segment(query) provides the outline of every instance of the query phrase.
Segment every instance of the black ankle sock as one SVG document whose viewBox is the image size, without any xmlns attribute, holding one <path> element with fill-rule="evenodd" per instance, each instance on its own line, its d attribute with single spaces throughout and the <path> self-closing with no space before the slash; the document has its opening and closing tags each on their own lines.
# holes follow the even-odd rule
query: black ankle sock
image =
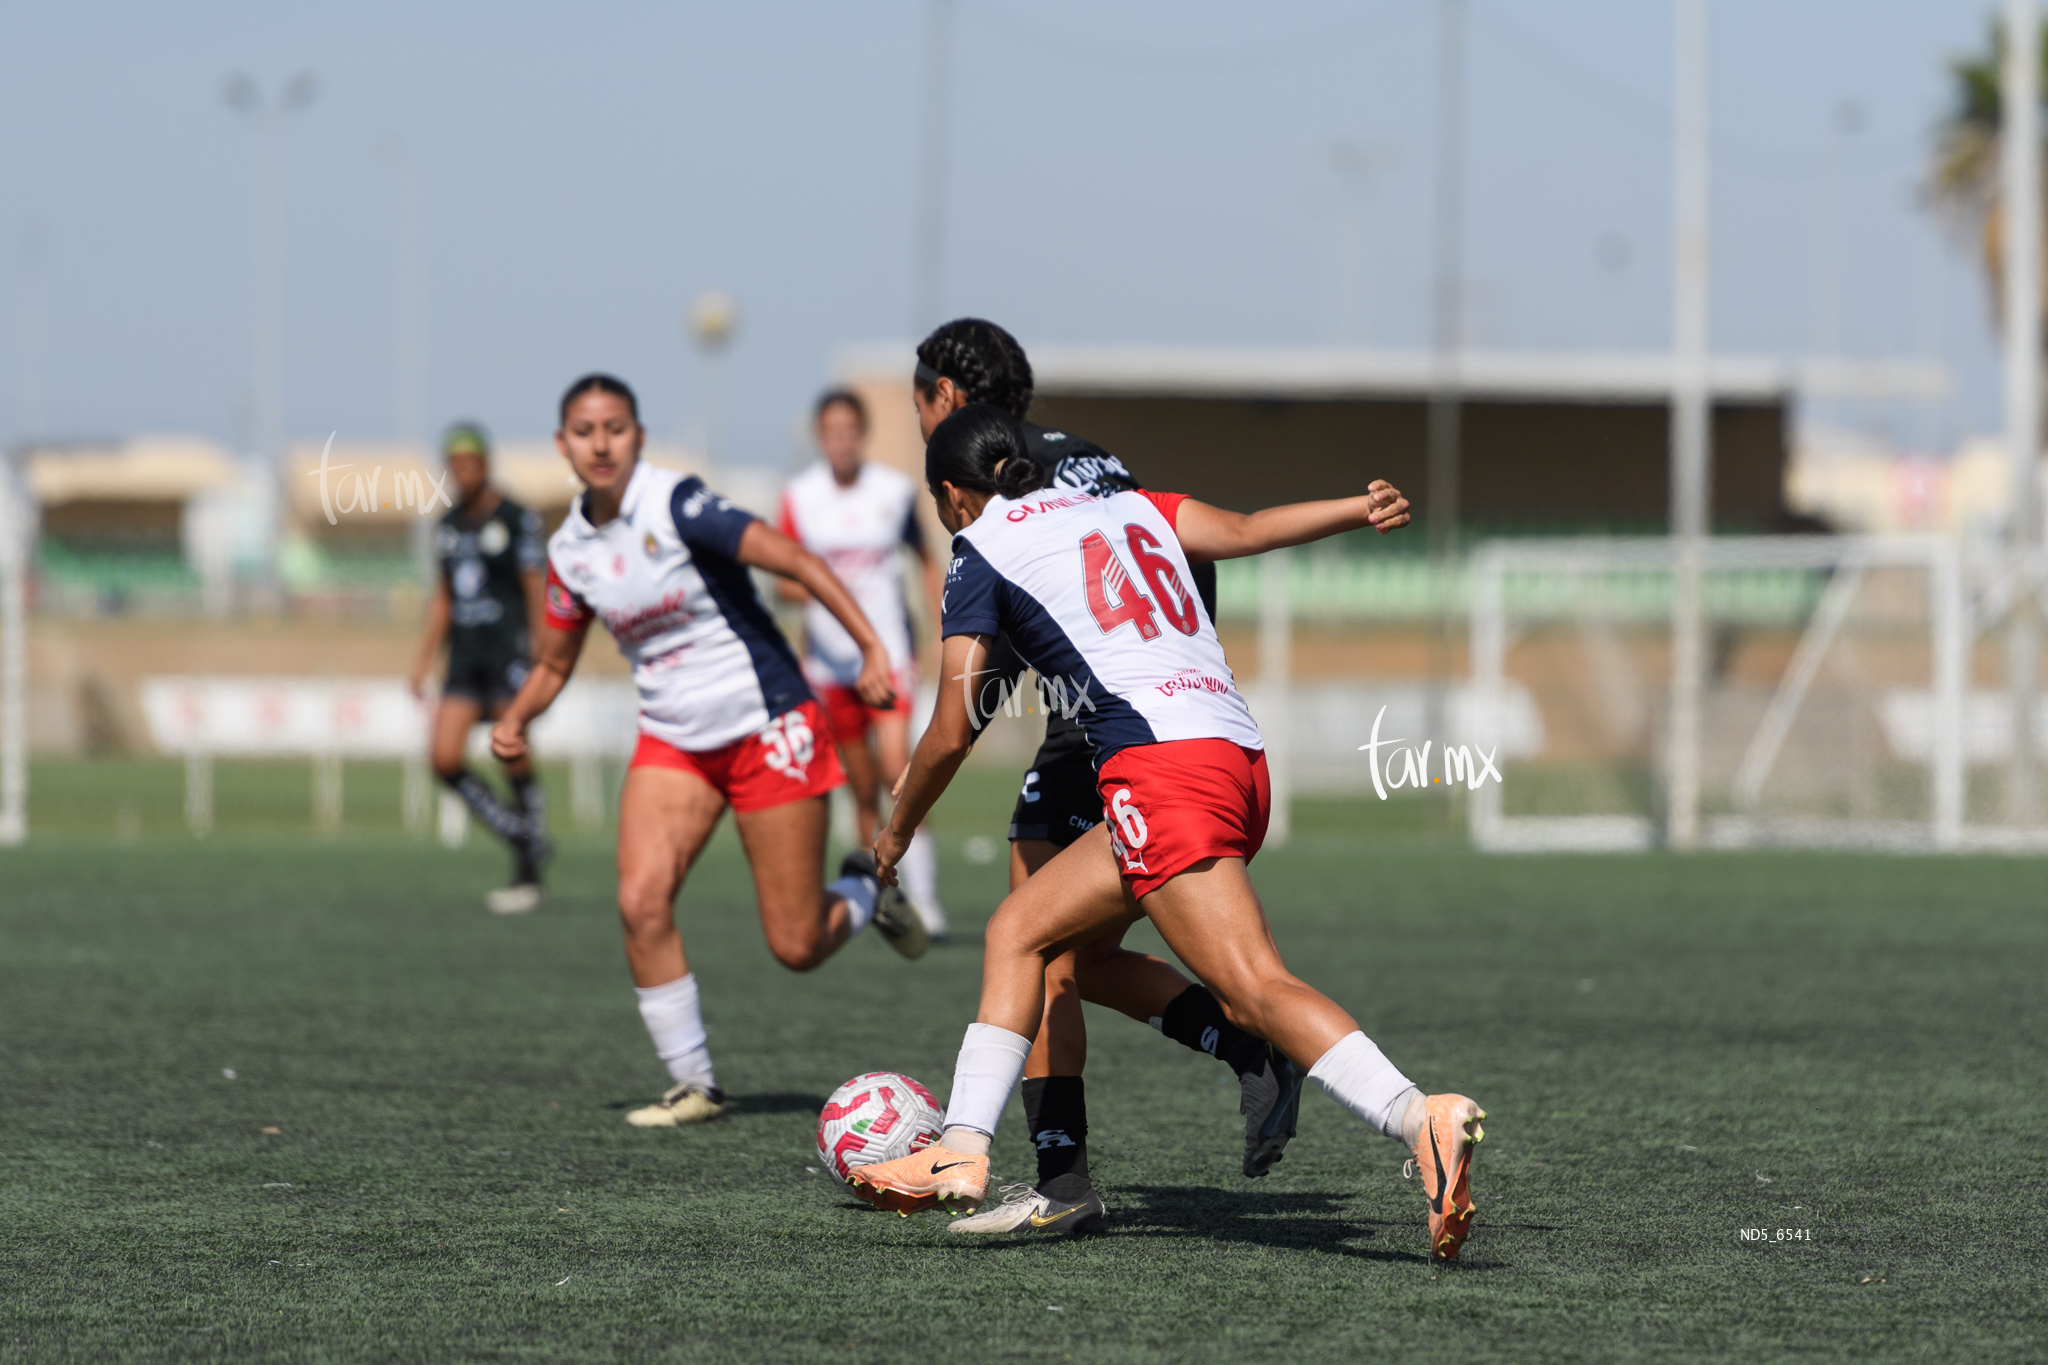
<svg viewBox="0 0 2048 1365">
<path fill-rule="evenodd" d="M 1194 983 L 1170 1003 L 1161 1017 L 1161 1029 L 1166 1036 L 1194 1050 L 1212 1055 L 1225 1062 L 1241 1079 L 1246 1073 L 1260 1070 L 1266 1064 L 1266 1042 L 1228 1023 L 1218 1001 L 1204 985 Z"/>
<path fill-rule="evenodd" d="M 490 829 L 504 839 L 515 842 L 526 837 L 529 825 L 524 816 L 508 808 L 476 774 L 465 768 L 454 777 L 444 779 L 445 784 L 457 793 L 474 814 Z"/>
<path fill-rule="evenodd" d="M 1038 1189 L 1046 1193 L 1048 1182 L 1068 1176 L 1077 1177 L 1085 1189 L 1089 1176 L 1086 1142 L 1087 1121 L 1083 1079 L 1079 1077 L 1049 1077 L 1023 1081 L 1022 1092 L 1029 1134 L 1037 1150 Z"/>
</svg>

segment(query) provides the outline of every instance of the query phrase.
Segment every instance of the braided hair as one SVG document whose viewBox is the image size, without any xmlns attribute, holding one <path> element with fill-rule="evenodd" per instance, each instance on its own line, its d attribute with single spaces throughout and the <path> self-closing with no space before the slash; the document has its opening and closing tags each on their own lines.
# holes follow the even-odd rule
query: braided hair
<svg viewBox="0 0 2048 1365">
<path fill-rule="evenodd" d="M 1010 333 L 996 324 L 977 318 L 960 318 L 939 326 L 917 348 L 918 371 L 915 383 L 929 397 L 940 377 L 950 380 L 971 403 L 990 403 L 1020 420 L 1026 415 L 1032 400 L 1034 383 L 1031 367 L 1022 347 Z"/>
<path fill-rule="evenodd" d="M 1016 499 L 1044 487 L 1049 476 L 1046 468 L 1028 455 L 1025 436 L 1016 416 L 992 404 L 978 402 L 967 405 L 945 418 L 935 429 L 926 446 L 926 481 L 936 499 L 943 483 L 965 490 Z"/>
</svg>

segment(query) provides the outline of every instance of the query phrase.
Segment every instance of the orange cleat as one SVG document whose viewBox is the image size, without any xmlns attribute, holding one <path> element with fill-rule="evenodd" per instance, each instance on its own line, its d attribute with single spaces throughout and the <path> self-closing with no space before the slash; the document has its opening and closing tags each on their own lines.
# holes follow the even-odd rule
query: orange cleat
<svg viewBox="0 0 2048 1365">
<path fill-rule="evenodd" d="M 1425 1122 L 1415 1144 L 1413 1160 L 1429 1202 L 1428 1229 L 1432 1261 L 1455 1261 L 1471 1227 L 1475 1210 L 1468 1184 L 1475 1146 L 1482 1140 L 1485 1112 L 1472 1100 L 1456 1093 L 1426 1096 Z"/>
<path fill-rule="evenodd" d="M 954 1152 L 934 1144 L 912 1154 L 894 1160 L 857 1167 L 849 1172 L 848 1182 L 855 1194 L 880 1208 L 893 1210 L 904 1216 L 941 1204 L 953 1212 L 974 1212 L 986 1198 L 989 1175 L 989 1157 Z"/>
</svg>

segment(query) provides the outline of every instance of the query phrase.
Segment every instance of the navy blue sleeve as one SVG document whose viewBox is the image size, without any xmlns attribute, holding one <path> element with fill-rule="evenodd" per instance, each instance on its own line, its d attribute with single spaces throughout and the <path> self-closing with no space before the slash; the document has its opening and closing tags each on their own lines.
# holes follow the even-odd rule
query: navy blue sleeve
<svg viewBox="0 0 2048 1365">
<path fill-rule="evenodd" d="M 920 522 L 917 513 L 917 504 L 914 497 L 906 511 L 904 524 L 901 535 L 902 543 L 921 553 L 924 547 L 924 539 Z"/>
<path fill-rule="evenodd" d="M 749 525 L 758 519 L 752 514 L 736 507 L 704 485 L 701 479 L 691 476 L 678 483 L 671 497 L 672 514 L 679 538 L 693 551 L 706 551 L 731 559 L 736 559 L 741 538 Z"/>
<path fill-rule="evenodd" d="M 1001 630 L 1000 609 L 1003 580 L 975 548 L 963 537 L 956 537 L 953 542 L 954 556 L 948 569 L 941 606 L 941 636 L 976 635 L 996 636 Z"/>
</svg>

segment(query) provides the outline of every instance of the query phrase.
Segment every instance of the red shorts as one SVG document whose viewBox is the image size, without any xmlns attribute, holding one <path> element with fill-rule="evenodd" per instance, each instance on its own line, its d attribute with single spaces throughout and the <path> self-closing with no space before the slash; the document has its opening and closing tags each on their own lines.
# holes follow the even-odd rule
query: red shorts
<svg viewBox="0 0 2048 1365">
<path fill-rule="evenodd" d="M 854 688 L 835 685 L 813 685 L 822 702 L 835 742 L 839 744 L 857 743 L 867 736 L 876 718 L 898 714 L 907 720 L 912 715 L 918 677 L 913 667 L 906 667 L 897 671 L 893 679 L 896 691 L 896 703 L 891 709 L 877 709 L 866 706 Z"/>
<path fill-rule="evenodd" d="M 823 723 L 823 714 L 815 701 L 807 701 L 771 721 L 760 732 L 709 751 L 683 751 L 648 733 L 641 733 L 629 767 L 650 766 L 688 771 L 701 778 L 722 794 L 736 812 L 753 812 L 824 794 L 845 783 L 844 774 Z"/>
<path fill-rule="evenodd" d="M 1142 897 L 1203 859 L 1236 856 L 1249 862 L 1263 845 L 1270 812 L 1270 789 L 1265 754 L 1219 739 L 1197 739 L 1138 746 L 1119 751 L 1099 770 L 1098 785 L 1120 870 L 1133 896 Z"/>
</svg>

